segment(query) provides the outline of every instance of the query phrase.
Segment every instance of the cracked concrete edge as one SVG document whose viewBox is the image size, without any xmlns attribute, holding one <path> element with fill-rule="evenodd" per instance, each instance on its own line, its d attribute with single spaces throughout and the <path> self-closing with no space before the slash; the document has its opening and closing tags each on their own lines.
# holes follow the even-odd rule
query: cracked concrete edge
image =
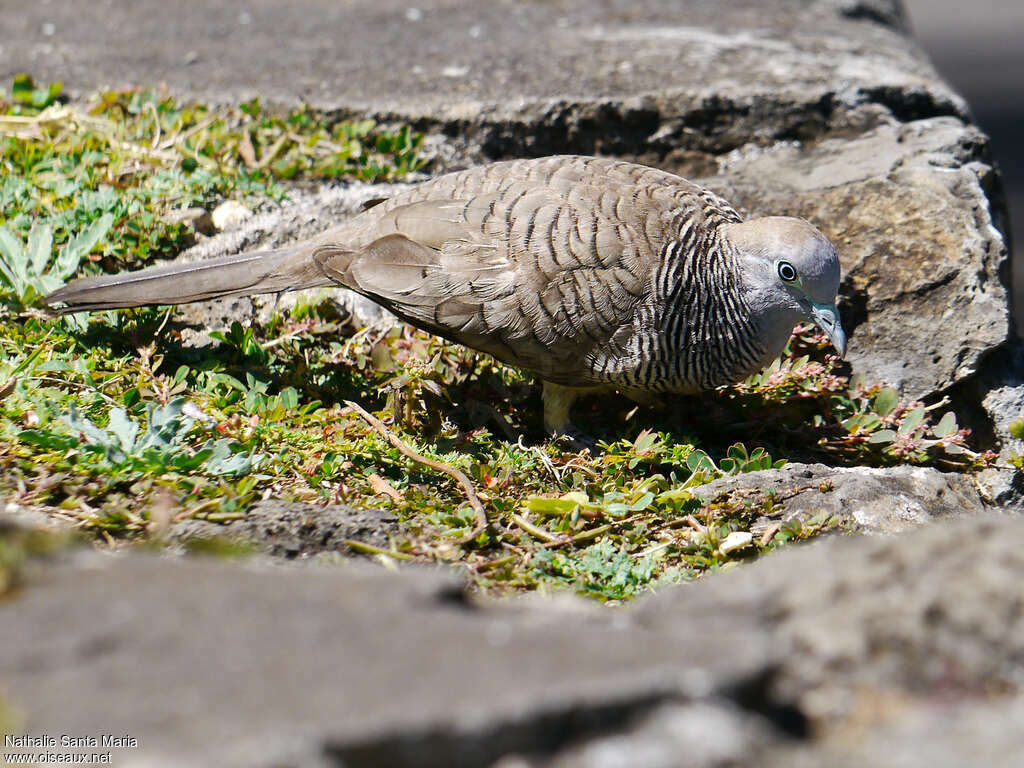
<svg viewBox="0 0 1024 768">
<path fill-rule="evenodd" d="M 816 88 L 781 92 L 773 89 L 734 95 L 681 91 L 624 98 L 542 99 L 515 104 L 460 103 L 443 113 L 398 107 L 382 109 L 369 103 L 331 110 L 340 119 L 368 116 L 385 125 L 409 124 L 428 136 L 427 147 L 434 149 L 436 162 L 445 168 L 509 158 L 555 154 L 605 154 L 629 158 L 661 159 L 672 151 L 687 150 L 718 156 L 751 143 L 765 145 L 792 139 L 816 141 L 841 126 L 851 109 L 876 104 L 900 122 L 950 115 L 971 124 L 969 109 L 963 99 L 937 82 L 935 87 L 888 85 Z"/>
</svg>

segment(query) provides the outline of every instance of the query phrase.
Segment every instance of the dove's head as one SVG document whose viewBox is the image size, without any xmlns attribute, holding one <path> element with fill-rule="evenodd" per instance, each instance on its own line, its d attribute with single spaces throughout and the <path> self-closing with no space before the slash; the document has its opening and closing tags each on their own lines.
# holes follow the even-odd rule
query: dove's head
<svg viewBox="0 0 1024 768">
<path fill-rule="evenodd" d="M 840 279 L 840 264 L 835 248 L 821 232 L 803 219 L 785 217 L 767 217 L 723 226 L 725 238 L 737 251 L 747 303 L 761 320 L 766 334 L 784 344 L 795 324 L 804 320 L 814 323 L 824 331 L 841 357 L 845 354 L 846 336 L 839 319 L 836 303 Z"/>
</svg>

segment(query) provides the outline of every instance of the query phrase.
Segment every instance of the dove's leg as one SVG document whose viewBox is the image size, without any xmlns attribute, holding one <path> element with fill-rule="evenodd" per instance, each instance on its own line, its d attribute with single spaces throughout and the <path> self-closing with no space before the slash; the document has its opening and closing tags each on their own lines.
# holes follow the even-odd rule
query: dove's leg
<svg viewBox="0 0 1024 768">
<path fill-rule="evenodd" d="M 601 390 L 601 387 L 584 387 L 580 388 L 568 387 L 544 381 L 542 395 L 544 410 L 544 425 L 546 433 L 552 437 L 564 439 L 574 448 L 578 450 L 593 448 L 596 444 L 594 440 L 578 430 L 569 418 L 569 412 L 572 405 L 579 396 Z"/>
</svg>

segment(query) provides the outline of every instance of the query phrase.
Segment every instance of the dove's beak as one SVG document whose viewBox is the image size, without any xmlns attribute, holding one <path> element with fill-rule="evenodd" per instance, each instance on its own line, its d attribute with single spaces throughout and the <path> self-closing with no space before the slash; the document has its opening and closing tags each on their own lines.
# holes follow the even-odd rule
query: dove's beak
<svg viewBox="0 0 1024 768">
<path fill-rule="evenodd" d="M 847 338 L 840 322 L 836 305 L 827 305 L 810 302 L 810 317 L 826 334 L 838 353 L 840 357 L 844 357 L 847 344 Z"/>
</svg>

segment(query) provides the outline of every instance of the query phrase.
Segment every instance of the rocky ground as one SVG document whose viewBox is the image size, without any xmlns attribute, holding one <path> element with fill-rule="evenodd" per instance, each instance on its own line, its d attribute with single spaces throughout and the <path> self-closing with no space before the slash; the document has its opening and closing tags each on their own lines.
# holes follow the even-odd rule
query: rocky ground
<svg viewBox="0 0 1024 768">
<path fill-rule="evenodd" d="M 1024 715 L 1024 608 L 1018 588 L 1024 569 L 1017 475 L 1004 464 L 975 476 L 928 468 L 843 469 L 799 464 L 716 481 L 697 490 L 705 502 L 765 507 L 754 536 L 790 519 L 837 515 L 859 533 L 794 548 L 612 609 L 567 596 L 488 601 L 468 592 L 458 572 L 344 560 L 346 539 L 384 546 L 397 521 L 381 511 L 264 502 L 229 529 L 267 554 L 226 562 L 136 553 L 126 557 L 40 544 L 19 571 L 19 582 L 0 607 L 0 725 L 19 734 L 129 734 L 139 746 L 114 749 L 118 765 L 511 766 L 1020 765 L 1024 755 L 1018 724 Z M 9 20 L 0 36 L 2 79 L 24 69 L 82 90 L 105 84 L 165 82 L 178 93 L 234 102 L 249 96 L 410 123 L 427 133 L 436 170 L 495 158 L 563 152 L 595 152 L 642 160 L 704 181 L 750 214 L 794 214 L 814 220 L 838 244 L 844 263 L 842 307 L 853 369 L 931 403 L 947 396 L 984 444 L 1008 456 L 1021 450 L 1009 427 L 1024 411 L 1024 369 L 1009 313 L 1005 206 L 985 136 L 906 34 L 901 8 L 888 0 L 827 0 L 680 4 L 656 0 L 604 3 L 330 2 L 251 2 L 184 14 L 170 3 L 110 0 L 84 16 L 73 2 L 42 3 Z M 287 240 L 352 211 L 378 191 L 326 190 L 202 244 L 192 257 Z M 252 308 L 235 303 L 185 317 L 206 324 Z M 32 527 L 38 519 L 10 506 L 5 526 Z M 210 524 L 195 519 L 171 535 L 194 535 Z"/>
</svg>

